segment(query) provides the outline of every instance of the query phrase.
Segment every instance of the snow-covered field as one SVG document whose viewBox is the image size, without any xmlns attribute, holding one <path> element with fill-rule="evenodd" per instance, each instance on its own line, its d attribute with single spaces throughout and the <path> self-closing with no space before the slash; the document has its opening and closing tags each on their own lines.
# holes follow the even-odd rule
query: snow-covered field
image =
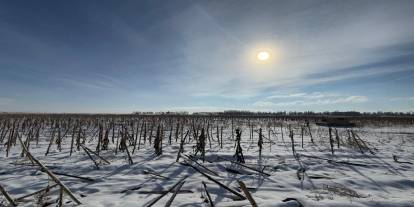
<svg viewBox="0 0 414 207">
<path fill-rule="evenodd" d="M 191 165 L 212 178 L 245 196 L 237 180 L 244 182 L 258 206 L 299 206 L 299 202 L 304 206 L 414 206 L 414 165 L 407 162 L 414 162 L 414 126 L 372 127 L 357 128 L 353 130 L 366 144 L 373 153 L 365 149 L 363 154 L 357 145 L 352 145 L 346 129 L 337 129 L 341 140 L 338 149 L 334 131 L 334 152 L 332 156 L 327 128 L 311 124 L 314 143 L 310 140 L 309 133 L 304 132 L 303 149 L 300 128 L 294 131 L 295 148 L 297 156 L 293 156 L 291 141 L 287 127 L 283 128 L 283 140 L 279 126 L 272 129 L 269 142 L 267 127 L 263 124 L 264 141 L 262 154 L 259 158 L 258 133 L 254 132 L 253 140 L 249 136 L 249 128 L 242 125 L 242 137 L 241 144 L 245 160 L 245 165 L 263 172 L 261 173 L 230 162 L 235 152 L 235 142 L 231 137 L 231 130 L 228 126 L 224 128 L 222 149 L 216 139 L 216 132 L 214 128 L 211 144 L 207 141 L 205 163 L 199 158 L 196 164 L 184 155 L 193 155 L 193 148 L 196 144 L 194 140 L 186 141 L 183 153 L 178 163 L 176 159 L 180 143 L 173 138 L 172 145 L 168 144 L 168 129 L 165 133 L 162 156 L 155 156 L 153 147 L 148 142 L 132 155 L 133 164 L 129 164 L 126 151 L 114 153 L 115 145 L 110 141 L 108 150 L 99 152 L 101 156 L 108 160 L 111 164 L 105 164 L 92 154 L 100 164 L 98 170 L 82 148 L 69 156 L 71 141 L 70 133 L 63 139 L 61 152 L 53 142 L 49 155 L 45 156 L 49 141 L 48 133 L 43 133 L 38 144 L 31 142 L 30 147 L 31 154 L 56 175 L 74 194 L 82 202 L 82 206 L 145 206 L 181 180 L 185 182 L 170 206 L 210 206 L 202 181 L 204 181 L 214 206 L 251 206 L 248 199 L 241 200 L 236 196 L 195 170 Z M 22 149 L 19 142 L 11 148 L 10 155 L 6 157 L 6 145 L 4 140 L 0 147 L 0 183 L 13 199 L 32 193 L 54 183 L 47 174 L 41 171 L 37 165 L 32 165 L 28 158 L 20 156 Z M 49 192 L 37 194 L 18 201 L 18 206 L 33 206 L 49 204 L 56 207 L 59 194 L 59 187 L 53 187 Z M 164 206 L 174 193 L 169 192 L 153 205 Z M 95 151 L 98 142 L 90 136 L 84 145 Z M 94 179 L 86 180 L 60 175 L 59 172 Z M 75 204 L 65 193 L 63 205 L 68 206 Z M 0 205 L 8 206 L 8 201 L 0 194 Z M 133 146 L 129 146 L 129 152 L 132 153 Z M 398 163 L 393 159 L 393 155 L 397 158 Z"/>
</svg>

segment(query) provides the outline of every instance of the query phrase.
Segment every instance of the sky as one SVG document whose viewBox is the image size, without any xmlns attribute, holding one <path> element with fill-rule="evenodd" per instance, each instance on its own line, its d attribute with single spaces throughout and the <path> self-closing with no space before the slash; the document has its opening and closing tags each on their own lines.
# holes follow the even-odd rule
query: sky
<svg viewBox="0 0 414 207">
<path fill-rule="evenodd" d="M 69 112 L 92 113 L 128 113 L 136 111 L 212 111 L 235 110 L 270 111 L 394 111 L 413 112 L 414 106 L 414 1 L 349 0 L 271 1 L 230 0 L 220 1 L 179 0 L 173 1 L 150 0 L 134 1 L 93 1 L 89 0 L 67 1 L 24 1 L 0 0 L 0 112 Z M 272 58 L 266 61 L 257 61 L 256 53 L 267 50 Z"/>
</svg>

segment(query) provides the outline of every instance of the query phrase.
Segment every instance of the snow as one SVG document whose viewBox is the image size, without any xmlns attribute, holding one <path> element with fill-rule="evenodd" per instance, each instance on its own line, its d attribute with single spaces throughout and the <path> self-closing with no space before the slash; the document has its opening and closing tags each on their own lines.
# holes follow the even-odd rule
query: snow
<svg viewBox="0 0 414 207">
<path fill-rule="evenodd" d="M 258 134 L 254 133 L 253 141 L 249 137 L 249 130 L 247 126 L 242 126 L 242 140 L 241 144 L 247 165 L 257 169 L 263 169 L 272 176 L 265 176 L 225 160 L 232 159 L 235 152 L 234 142 L 231 138 L 230 127 L 225 128 L 223 136 L 223 149 L 218 145 L 214 128 L 211 146 L 206 142 L 206 162 L 197 161 L 221 176 L 216 176 L 191 161 L 187 161 L 205 173 L 229 187 L 243 194 L 236 180 L 244 181 L 258 206 L 299 206 L 295 200 L 283 202 L 285 198 L 295 198 L 305 206 L 338 206 L 342 207 L 353 206 L 414 206 L 414 164 L 398 163 L 393 160 L 393 155 L 397 156 L 399 161 L 414 161 L 414 127 L 400 125 L 381 127 L 369 126 L 353 129 L 370 147 L 376 154 L 372 154 L 367 151 L 363 154 L 355 147 L 341 145 L 338 150 L 336 144 L 332 156 L 326 128 L 312 125 L 312 132 L 315 143 L 311 143 L 309 134 L 305 134 L 303 149 L 301 145 L 300 129 L 295 131 L 295 146 L 299 159 L 293 155 L 287 129 L 284 127 L 284 139 L 281 138 L 280 127 L 271 128 L 276 132 L 270 138 L 274 144 L 270 145 L 269 140 L 264 138 L 263 152 L 260 158 L 257 144 Z M 182 178 L 188 175 L 183 186 L 171 206 L 208 206 L 203 186 L 201 181 L 205 181 L 215 206 L 251 206 L 248 200 L 235 200 L 235 196 L 188 166 L 175 162 L 179 146 L 174 139 L 172 144 L 168 145 L 168 132 L 163 139 L 163 155 L 157 157 L 148 142 L 132 156 L 134 164 L 128 164 L 126 152 L 114 153 L 115 144 L 110 142 L 108 151 L 101 151 L 100 155 L 110 161 L 109 165 L 101 164 L 99 171 L 82 149 L 69 156 L 71 133 L 64 138 L 61 151 L 56 149 L 56 144 L 52 145 L 51 152 L 45 157 L 46 150 L 49 143 L 50 134 L 44 132 L 38 145 L 34 141 L 30 145 L 30 152 L 51 171 L 92 178 L 93 182 L 57 175 L 82 203 L 82 206 L 144 206 L 161 194 L 150 192 L 166 190 Z M 0 183 L 14 199 L 34 192 L 54 183 L 51 179 L 36 166 L 32 166 L 28 158 L 20 158 L 21 148 L 19 143 L 12 147 L 9 157 L 6 157 L 4 142 L 0 147 Z M 55 187 L 43 197 L 43 201 L 56 201 L 59 195 L 59 187 Z M 36 195 L 19 202 L 19 206 L 32 206 L 40 202 Z M 96 139 L 88 137 L 85 146 L 95 150 L 97 144 Z M 153 206 L 164 206 L 173 193 L 168 193 Z M 184 145 L 184 154 L 188 155 L 193 154 L 193 141 Z M 68 207 L 75 204 L 66 194 L 63 201 Z M 298 171 L 301 167 L 305 169 L 304 179 L 298 180 Z M 345 129 L 337 129 L 343 140 L 347 137 Z M 0 195 L 0 203 L 7 206 L 7 200 Z M 227 168 L 238 171 L 242 174 L 228 173 Z M 268 136 L 267 127 L 263 127 L 263 135 Z M 340 162 L 363 164 L 367 166 L 344 164 Z M 127 190 L 140 186 L 138 190 Z M 337 162 L 328 162 L 324 159 L 333 160 Z M 161 176 L 153 175 L 147 172 L 152 172 Z M 128 150 L 132 152 L 133 145 Z"/>
</svg>

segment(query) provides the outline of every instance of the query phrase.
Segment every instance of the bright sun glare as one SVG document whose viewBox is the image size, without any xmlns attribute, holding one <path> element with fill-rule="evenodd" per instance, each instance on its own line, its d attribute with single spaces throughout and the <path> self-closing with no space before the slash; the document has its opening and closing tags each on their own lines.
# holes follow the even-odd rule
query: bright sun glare
<svg viewBox="0 0 414 207">
<path fill-rule="evenodd" d="M 265 61 L 269 59 L 270 57 L 270 56 L 269 52 L 263 51 L 259 51 L 261 52 L 257 53 L 257 56 L 256 56 L 259 61 Z"/>
</svg>

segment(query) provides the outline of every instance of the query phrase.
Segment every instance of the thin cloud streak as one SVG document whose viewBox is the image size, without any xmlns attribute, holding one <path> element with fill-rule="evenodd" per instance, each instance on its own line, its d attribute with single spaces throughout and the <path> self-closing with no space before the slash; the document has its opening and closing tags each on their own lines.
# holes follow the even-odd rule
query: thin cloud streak
<svg viewBox="0 0 414 207">
<path fill-rule="evenodd" d="M 0 97 L 0 106 L 6 106 L 11 104 L 15 102 L 15 99 L 14 98 L 6 97 Z"/>
<path fill-rule="evenodd" d="M 346 96 L 335 94 L 326 94 L 318 92 L 308 94 L 304 93 L 281 95 L 276 95 L 265 98 L 265 100 L 261 101 L 254 102 L 252 105 L 256 107 L 268 108 L 290 106 L 295 106 L 299 105 L 302 106 L 323 105 L 346 104 L 352 104 L 363 103 L 369 101 L 368 97 L 364 96 L 354 95 L 350 96 Z M 280 99 L 289 99 L 289 101 L 276 101 Z M 277 99 L 274 101 L 268 101 L 268 100 Z"/>
<path fill-rule="evenodd" d="M 414 101 L 414 97 L 395 97 L 388 100 L 392 101 Z"/>
</svg>

